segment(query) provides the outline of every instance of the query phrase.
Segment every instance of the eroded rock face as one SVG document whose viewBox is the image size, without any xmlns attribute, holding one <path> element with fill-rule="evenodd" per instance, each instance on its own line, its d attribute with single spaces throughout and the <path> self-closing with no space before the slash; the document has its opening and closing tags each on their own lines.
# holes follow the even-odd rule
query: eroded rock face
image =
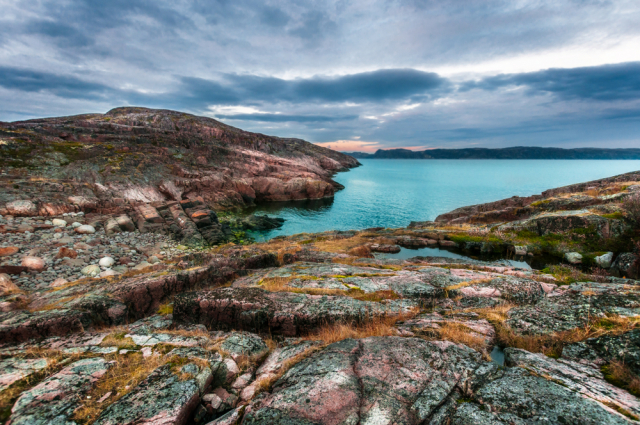
<svg viewBox="0 0 640 425">
<path fill-rule="evenodd" d="M 400 312 L 398 308 L 388 307 L 381 303 L 360 301 L 348 297 L 308 295 L 285 292 L 271 293 L 258 288 L 221 288 L 213 290 L 180 294 L 175 298 L 173 317 L 176 324 L 185 323 L 202 324 L 213 330 L 241 329 L 254 332 L 269 331 L 287 336 L 294 336 L 310 332 L 322 324 L 344 321 L 356 323 L 386 315 L 394 315 Z"/>
<path fill-rule="evenodd" d="M 176 372 L 172 371 L 171 366 L 163 366 L 155 371 L 129 393 L 107 408 L 96 421 L 95 425 L 169 424 L 184 425 L 199 402 L 201 390 L 198 384 L 198 375 L 203 374 L 207 376 L 203 380 L 211 380 L 211 372 L 203 369 L 193 363 L 187 363 Z M 192 378 L 182 381 L 177 373 L 191 374 Z"/>
<path fill-rule="evenodd" d="M 568 330 L 582 326 L 591 318 L 603 317 L 607 314 L 616 314 L 626 316 L 635 316 L 640 314 L 640 291 L 637 286 L 629 287 L 619 284 L 604 284 L 591 282 L 589 283 L 578 283 L 566 287 L 560 292 L 544 298 L 535 305 L 517 307 L 509 311 L 509 318 L 506 323 L 511 327 L 521 333 L 539 335 Z"/>
<path fill-rule="evenodd" d="M 600 372 L 591 368 L 572 362 L 554 360 L 539 354 L 532 354 L 525 351 L 510 348 L 505 350 L 506 369 L 499 369 L 494 365 L 477 369 L 472 383 L 473 393 L 470 402 L 462 403 L 453 415 L 452 423 L 469 424 L 515 423 L 519 424 L 544 422 L 570 424 L 626 424 L 630 423 L 624 416 L 605 404 L 624 409 L 628 413 L 637 415 L 639 404 L 636 398 L 604 381 Z"/>
<path fill-rule="evenodd" d="M 78 396 L 82 396 L 90 390 L 95 382 L 106 373 L 109 366 L 103 358 L 91 358 L 77 361 L 31 389 L 23 393 L 12 408 L 12 415 L 8 425 L 36 425 L 67 424 L 71 423 L 71 417 L 79 404 Z"/>
<path fill-rule="evenodd" d="M 419 424 L 428 419 L 457 387 L 463 387 L 480 360 L 479 354 L 475 351 L 446 342 L 428 342 L 415 338 L 379 337 L 360 340 L 345 340 L 331 345 L 292 367 L 275 385 L 272 393 L 252 407 L 251 412 L 245 414 L 244 422 L 259 424 L 345 424 L 372 423 Z"/>
</svg>

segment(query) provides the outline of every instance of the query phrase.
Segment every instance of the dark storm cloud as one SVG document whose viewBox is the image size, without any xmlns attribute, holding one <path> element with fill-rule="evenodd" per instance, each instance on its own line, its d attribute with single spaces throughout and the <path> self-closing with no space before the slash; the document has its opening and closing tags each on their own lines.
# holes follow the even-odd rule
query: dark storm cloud
<svg viewBox="0 0 640 425">
<path fill-rule="evenodd" d="M 275 114 L 245 114 L 223 115 L 217 114 L 215 118 L 224 119 L 246 121 L 271 122 L 289 122 L 312 123 L 320 123 L 355 120 L 359 118 L 357 115 L 330 116 L 314 115 L 297 115 Z"/>
<path fill-rule="evenodd" d="M 530 73 L 502 75 L 486 78 L 477 82 L 469 82 L 462 85 L 463 90 L 475 88 L 490 90 L 511 86 L 525 86 L 530 94 L 536 94 L 542 92 L 552 93 L 564 99 L 587 99 L 608 101 L 619 100 L 640 99 L 640 62 L 632 62 L 619 64 L 567 69 L 551 69 Z"/>
<path fill-rule="evenodd" d="M 0 87 L 25 92 L 48 92 L 64 98 L 68 98 L 95 99 L 115 92 L 116 91 L 102 84 L 83 80 L 73 76 L 58 75 L 51 73 L 35 71 L 19 68 L 0 66 Z"/>
<path fill-rule="evenodd" d="M 380 102 L 380 101 L 435 98 L 450 91 L 451 87 L 449 81 L 433 73 L 409 69 L 385 69 L 376 71 L 333 77 L 318 77 L 288 80 L 270 77 L 228 74 L 224 75 L 221 81 L 216 81 L 187 77 L 182 78 L 185 95 L 199 101 L 215 105 L 259 102 L 290 102 L 295 103 L 318 102 Z"/>
</svg>

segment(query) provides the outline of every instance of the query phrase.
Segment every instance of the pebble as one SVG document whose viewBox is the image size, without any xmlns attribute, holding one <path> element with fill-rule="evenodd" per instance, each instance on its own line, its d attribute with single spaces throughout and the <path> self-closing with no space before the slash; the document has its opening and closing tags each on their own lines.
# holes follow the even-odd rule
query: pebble
<svg viewBox="0 0 640 425">
<path fill-rule="evenodd" d="M 91 265 L 84 267 L 81 271 L 82 274 L 88 276 L 94 277 L 100 275 L 101 271 L 100 267 L 97 265 Z"/>
<path fill-rule="evenodd" d="M 26 267 L 32 270 L 38 271 L 42 271 L 46 267 L 46 263 L 45 262 L 42 258 L 34 256 L 27 256 L 23 258 L 21 263 L 23 267 Z"/>
<path fill-rule="evenodd" d="M 159 263 L 160 261 L 157 256 L 152 256 L 147 259 L 148 263 L 153 264 Z"/>
<path fill-rule="evenodd" d="M 108 268 L 114 265 L 115 264 L 115 260 L 113 258 L 109 257 L 102 257 L 104 258 L 100 259 L 99 264 L 101 267 L 105 267 Z"/>
<path fill-rule="evenodd" d="M 94 227 L 90 225 L 81 225 L 77 227 L 76 226 L 75 230 L 77 233 L 82 234 L 92 234 L 96 231 Z"/>
<path fill-rule="evenodd" d="M 57 278 L 49 285 L 52 287 L 57 287 L 62 286 L 68 283 L 68 282 L 66 279 L 62 278 Z"/>
<path fill-rule="evenodd" d="M 65 227 L 67 226 L 67 222 L 65 220 L 59 219 L 53 219 L 52 221 L 52 225 L 58 227 Z"/>
</svg>

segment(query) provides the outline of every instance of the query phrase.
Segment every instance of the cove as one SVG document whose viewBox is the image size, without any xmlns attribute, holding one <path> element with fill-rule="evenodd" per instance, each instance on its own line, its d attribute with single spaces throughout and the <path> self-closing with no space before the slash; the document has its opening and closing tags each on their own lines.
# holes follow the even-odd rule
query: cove
<svg viewBox="0 0 640 425">
<path fill-rule="evenodd" d="M 251 234 L 259 241 L 282 235 L 321 232 L 331 230 L 358 230 L 374 227 L 396 228 L 408 226 L 411 221 L 433 220 L 439 215 L 459 207 L 488 202 L 515 196 L 528 196 L 552 188 L 611 176 L 640 169 L 640 161 L 632 160 L 417 160 L 361 159 L 362 166 L 336 175 L 335 180 L 344 185 L 346 189 L 337 192 L 334 198 L 308 201 L 286 202 L 274 202 L 247 209 L 244 213 L 264 213 L 287 220 L 282 228 L 269 231 Z"/>
</svg>

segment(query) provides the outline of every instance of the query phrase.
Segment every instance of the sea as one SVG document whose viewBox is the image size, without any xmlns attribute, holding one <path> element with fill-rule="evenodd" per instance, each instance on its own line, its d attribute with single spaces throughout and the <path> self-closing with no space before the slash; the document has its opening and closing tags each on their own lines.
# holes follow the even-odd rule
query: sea
<svg viewBox="0 0 640 425">
<path fill-rule="evenodd" d="M 494 201 L 514 196 L 527 196 L 540 193 L 544 190 L 640 170 L 640 161 L 634 160 L 430 160 L 408 159 L 360 159 L 362 166 L 335 175 L 334 179 L 346 187 L 336 193 L 334 198 L 309 201 L 281 202 L 262 204 L 245 212 L 281 217 L 286 220 L 282 228 L 251 234 L 258 241 L 265 241 L 276 236 L 303 233 L 315 233 L 330 230 L 358 230 L 374 227 L 396 228 L 408 226 L 411 221 L 433 220 L 439 215 L 459 207 Z"/>
</svg>

